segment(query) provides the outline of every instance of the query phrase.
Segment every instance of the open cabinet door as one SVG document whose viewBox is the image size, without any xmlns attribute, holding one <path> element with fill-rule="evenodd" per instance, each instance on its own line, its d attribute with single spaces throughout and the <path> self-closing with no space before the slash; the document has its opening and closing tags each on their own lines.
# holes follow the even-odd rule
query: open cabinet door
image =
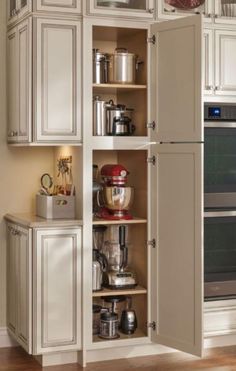
<svg viewBox="0 0 236 371">
<path fill-rule="evenodd" d="M 156 247 L 152 249 L 151 256 L 151 321 L 155 321 L 156 325 L 151 333 L 152 341 L 196 355 L 201 356 L 203 339 L 202 319 L 203 311 L 203 207 L 202 164 L 203 144 L 158 144 L 152 146 L 152 155 L 156 157 L 156 165 L 150 165 L 151 187 L 150 203 L 151 215 L 151 238 L 156 240 Z"/>
<path fill-rule="evenodd" d="M 203 131 L 201 123 L 203 118 L 202 95 L 202 22 L 200 14 L 193 16 L 165 22 L 157 23 L 151 26 L 151 36 L 154 36 L 154 43 L 151 47 L 151 117 L 156 123 L 156 128 L 151 135 L 151 140 L 155 142 L 199 142 L 203 140 Z"/>
</svg>

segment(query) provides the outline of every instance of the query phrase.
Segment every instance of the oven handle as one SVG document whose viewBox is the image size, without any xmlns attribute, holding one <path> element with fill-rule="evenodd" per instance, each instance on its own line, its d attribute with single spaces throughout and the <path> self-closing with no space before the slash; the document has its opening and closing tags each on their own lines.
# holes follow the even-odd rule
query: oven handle
<svg viewBox="0 0 236 371">
<path fill-rule="evenodd" d="M 204 127 L 207 128 L 236 128 L 236 122 L 228 122 L 216 121 L 212 120 L 214 121 L 204 121 Z"/>
<path fill-rule="evenodd" d="M 221 210 L 216 210 L 218 211 L 204 211 L 204 216 L 205 218 L 209 218 L 226 217 L 235 217 L 236 215 L 236 210 L 227 211 L 225 210 L 219 211 Z"/>
</svg>

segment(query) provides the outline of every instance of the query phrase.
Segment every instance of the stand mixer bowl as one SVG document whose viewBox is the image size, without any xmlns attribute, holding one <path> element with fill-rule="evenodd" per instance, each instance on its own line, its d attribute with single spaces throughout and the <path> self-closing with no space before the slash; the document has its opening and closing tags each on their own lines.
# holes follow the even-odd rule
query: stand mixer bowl
<svg viewBox="0 0 236 371">
<path fill-rule="evenodd" d="M 102 191 L 104 203 L 106 208 L 112 211 L 128 211 L 132 205 L 134 196 L 134 188 L 132 187 L 127 187 L 105 186 Z"/>
</svg>

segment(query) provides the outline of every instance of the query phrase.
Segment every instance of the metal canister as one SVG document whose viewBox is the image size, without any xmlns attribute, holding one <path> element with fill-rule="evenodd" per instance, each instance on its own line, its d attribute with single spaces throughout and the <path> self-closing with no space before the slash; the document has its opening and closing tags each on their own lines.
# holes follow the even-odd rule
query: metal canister
<svg viewBox="0 0 236 371">
<path fill-rule="evenodd" d="M 108 81 L 108 59 L 107 54 L 100 52 L 99 53 L 99 49 L 93 49 L 93 83 L 100 84 L 109 82 Z"/>
<path fill-rule="evenodd" d="M 100 322 L 100 330 L 99 337 L 109 340 L 110 339 L 115 339 L 119 337 L 118 330 L 118 314 L 117 314 L 113 312 L 104 312 L 106 313 L 101 313 Z"/>
<path fill-rule="evenodd" d="M 109 63 L 108 82 L 112 83 L 135 84 L 136 78 L 136 71 L 138 68 L 139 64 L 137 55 L 132 53 L 128 53 L 127 49 L 123 48 L 116 48 L 115 53 L 109 55 Z"/>
<path fill-rule="evenodd" d="M 98 136 L 103 136 L 107 135 L 107 108 L 114 106 L 114 104 L 112 100 L 108 102 L 105 101 L 100 99 L 100 96 L 96 96 L 94 97 L 93 118 L 93 135 Z"/>
</svg>

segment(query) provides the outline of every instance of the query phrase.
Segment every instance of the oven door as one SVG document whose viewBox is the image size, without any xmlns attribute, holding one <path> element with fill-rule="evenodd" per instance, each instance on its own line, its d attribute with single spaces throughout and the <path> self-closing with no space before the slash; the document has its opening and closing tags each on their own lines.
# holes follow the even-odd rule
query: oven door
<svg viewBox="0 0 236 371">
<path fill-rule="evenodd" d="M 209 211 L 204 213 L 204 282 L 205 280 L 204 289 L 204 295 L 206 300 L 213 300 L 225 298 L 226 299 L 234 297 L 236 298 L 236 211 Z"/>
<path fill-rule="evenodd" d="M 205 122 L 205 128 L 204 132 L 205 136 L 204 141 L 204 198 L 205 208 L 236 208 L 236 127 L 234 127 L 234 123 L 222 123 L 222 127 L 220 127 L 220 123 L 216 123 L 217 127 L 212 124 L 208 123 L 207 128 Z"/>
</svg>

